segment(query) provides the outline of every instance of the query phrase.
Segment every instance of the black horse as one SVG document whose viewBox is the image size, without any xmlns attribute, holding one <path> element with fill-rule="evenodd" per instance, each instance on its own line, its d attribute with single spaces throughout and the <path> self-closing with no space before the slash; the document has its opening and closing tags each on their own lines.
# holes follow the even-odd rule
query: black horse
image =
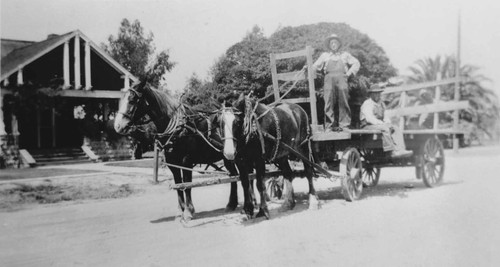
<svg viewBox="0 0 500 267">
<path fill-rule="evenodd" d="M 159 139 L 164 145 L 165 158 L 167 163 L 192 169 L 196 164 L 210 164 L 223 159 L 222 152 L 216 148 L 221 146 L 222 140 L 216 130 L 218 123 L 216 114 L 209 115 L 195 111 L 184 105 L 169 94 L 152 88 L 146 83 L 139 83 L 127 91 L 121 100 L 119 108 L 114 124 L 115 131 L 120 134 L 128 135 L 138 129 L 137 122 L 147 115 L 154 123 L 158 132 Z M 179 216 L 181 220 L 186 221 L 191 220 L 195 212 L 191 196 L 191 189 L 178 190 Z M 175 183 L 192 182 L 192 171 L 169 166 L 174 178 Z M 237 206 L 238 202 L 236 181 L 231 186 L 231 191 L 226 211 L 234 210 Z M 225 166 L 231 175 L 238 175 L 234 164 L 224 160 Z"/>
<path fill-rule="evenodd" d="M 283 144 L 292 148 L 307 158 L 309 154 L 308 138 L 310 133 L 308 117 L 305 111 L 297 104 L 282 103 L 271 108 L 242 95 L 234 104 L 232 108 L 223 108 L 221 123 L 221 134 L 224 140 L 224 155 L 227 159 L 235 161 L 238 167 L 244 192 L 244 210 L 248 217 L 253 216 L 253 206 L 249 189 L 248 172 L 249 166 L 254 166 L 256 171 L 257 188 L 260 194 L 260 207 L 257 217 L 264 216 L 269 219 L 269 213 L 266 202 L 264 177 L 266 161 L 274 162 L 280 169 L 285 179 L 282 210 L 294 209 L 295 203 L 292 183 L 293 173 L 288 161 L 290 150 L 284 148 Z M 309 200 L 310 208 L 318 208 L 319 202 L 312 182 L 312 167 L 304 162 L 304 170 L 309 183 Z"/>
</svg>

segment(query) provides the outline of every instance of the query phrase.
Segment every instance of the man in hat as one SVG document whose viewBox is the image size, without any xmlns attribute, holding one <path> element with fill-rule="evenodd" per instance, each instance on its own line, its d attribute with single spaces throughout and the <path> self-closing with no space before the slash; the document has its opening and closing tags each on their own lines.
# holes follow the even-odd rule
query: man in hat
<svg viewBox="0 0 500 267">
<path fill-rule="evenodd" d="M 349 99 L 348 85 L 347 81 L 348 77 L 357 73 L 360 67 L 359 61 L 349 53 L 340 50 L 342 44 L 341 40 L 337 35 L 333 34 L 324 41 L 327 48 L 327 52 L 322 53 L 313 65 L 317 71 L 325 73 L 324 80 L 325 122 L 325 128 L 328 132 L 329 130 L 340 131 L 349 126 L 351 122 L 351 115 L 348 101 Z M 339 110 L 338 121 L 335 121 L 334 115 L 334 105 L 338 102 Z"/>
<path fill-rule="evenodd" d="M 406 150 L 402 131 L 398 127 L 394 127 L 390 122 L 389 119 L 384 117 L 385 105 L 381 99 L 381 93 L 384 89 L 377 84 L 373 84 L 368 91 L 369 98 L 364 101 L 361 107 L 360 119 L 362 128 L 370 130 L 381 130 L 382 134 L 383 150 L 386 152 L 391 152 L 391 157 L 404 157 L 412 155 L 412 151 Z"/>
</svg>

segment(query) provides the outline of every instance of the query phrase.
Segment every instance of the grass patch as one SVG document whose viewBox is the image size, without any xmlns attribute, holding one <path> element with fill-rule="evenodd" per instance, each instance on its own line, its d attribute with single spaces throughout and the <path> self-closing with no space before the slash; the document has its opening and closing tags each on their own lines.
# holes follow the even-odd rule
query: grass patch
<svg viewBox="0 0 500 267">
<path fill-rule="evenodd" d="M 27 168 L 23 169 L 2 169 L 0 172 L 0 180 L 7 180 L 20 179 L 31 178 L 48 177 L 57 176 L 72 175 L 81 174 L 98 173 L 102 173 L 102 171 L 94 170 L 65 169 L 51 168 L 45 168 L 41 169 L 37 168 Z"/>
<path fill-rule="evenodd" d="M 8 188 L 0 190 L 0 210 L 13 210 L 18 208 L 23 205 L 30 204 L 49 204 L 67 201 L 83 200 L 88 199 L 99 199 L 122 198 L 127 197 L 134 193 L 138 192 L 140 190 L 135 190 L 128 184 L 117 185 L 109 184 L 105 186 L 93 187 L 89 185 L 80 186 L 62 185 L 54 185 L 49 181 L 47 181 L 42 184 L 33 185 L 27 184 L 16 184 Z"/>
</svg>

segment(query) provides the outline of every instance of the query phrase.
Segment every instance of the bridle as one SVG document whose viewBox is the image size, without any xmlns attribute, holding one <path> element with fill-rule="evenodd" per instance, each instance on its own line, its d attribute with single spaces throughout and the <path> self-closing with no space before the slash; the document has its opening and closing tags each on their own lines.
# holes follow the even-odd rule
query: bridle
<svg viewBox="0 0 500 267">
<path fill-rule="evenodd" d="M 129 88 L 128 91 L 130 93 L 136 95 L 132 98 L 134 99 L 133 103 L 129 104 L 127 109 L 125 112 L 119 111 L 117 112 L 120 114 L 124 117 L 132 121 L 134 119 L 136 111 L 137 111 L 139 102 L 141 101 L 142 97 L 143 94 L 135 89 Z M 130 100 L 129 103 L 131 102 Z"/>
</svg>

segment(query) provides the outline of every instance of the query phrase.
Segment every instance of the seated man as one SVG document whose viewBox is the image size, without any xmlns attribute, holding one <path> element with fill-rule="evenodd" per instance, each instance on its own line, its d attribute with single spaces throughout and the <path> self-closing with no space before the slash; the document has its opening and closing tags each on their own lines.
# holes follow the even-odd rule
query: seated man
<svg viewBox="0 0 500 267">
<path fill-rule="evenodd" d="M 371 86 L 368 92 L 369 98 L 362 103 L 360 115 L 361 126 L 363 129 L 374 130 L 382 130 L 382 134 L 383 148 L 384 152 L 391 152 L 391 157 L 402 157 L 411 156 L 412 152 L 405 149 L 404 137 L 400 129 L 391 125 L 390 121 L 386 118 L 384 118 L 385 106 L 381 99 L 381 93 L 384 89 L 376 84 Z"/>
</svg>

